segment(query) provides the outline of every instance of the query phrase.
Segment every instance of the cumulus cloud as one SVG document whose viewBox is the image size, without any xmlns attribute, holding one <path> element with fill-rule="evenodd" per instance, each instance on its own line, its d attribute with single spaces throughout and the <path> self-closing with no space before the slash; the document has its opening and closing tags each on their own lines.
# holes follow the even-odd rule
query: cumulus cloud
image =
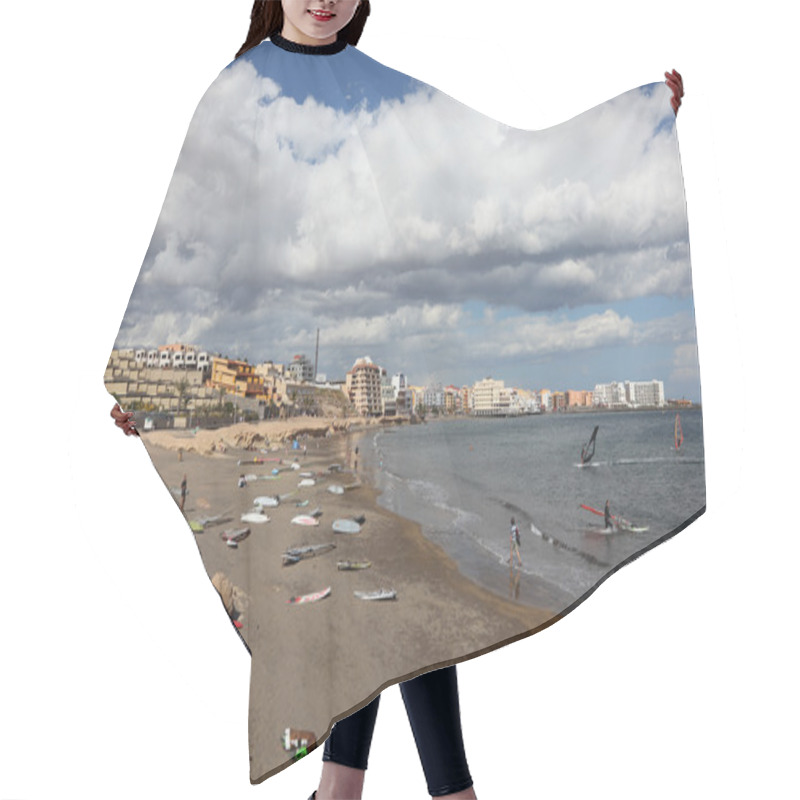
<svg viewBox="0 0 800 800">
<path fill-rule="evenodd" d="M 696 343 L 690 343 L 676 346 L 673 357 L 673 369 L 670 378 L 677 383 L 689 383 L 693 381 L 699 381 L 699 365 L 697 347 Z"/>
<path fill-rule="evenodd" d="M 692 293 L 682 182 L 663 87 L 650 92 L 632 91 L 561 125 L 539 132 L 518 131 L 489 119 L 426 86 L 406 96 L 346 111 L 310 97 L 300 102 L 242 58 L 224 71 L 205 95 L 193 119 L 119 337 L 119 344 L 156 344 L 178 339 L 256 359 L 309 343 L 320 326 L 330 347 L 405 347 L 410 341 L 428 360 L 469 352 L 505 357 L 662 340 L 668 331 L 684 342 L 688 332 L 660 319 L 641 325 L 612 309 L 569 321 L 558 316 L 559 309 L 604 305 L 650 296 L 685 297 Z M 464 311 L 463 305 L 480 302 L 488 312 L 478 320 Z M 491 322 L 492 306 L 512 309 L 511 317 Z"/>
</svg>

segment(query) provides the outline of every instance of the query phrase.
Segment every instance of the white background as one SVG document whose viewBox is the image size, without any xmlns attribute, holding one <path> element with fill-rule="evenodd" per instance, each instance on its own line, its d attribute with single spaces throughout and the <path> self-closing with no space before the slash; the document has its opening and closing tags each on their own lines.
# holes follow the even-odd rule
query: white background
<svg viewBox="0 0 800 800">
<path fill-rule="evenodd" d="M 783 798 L 796 790 L 797 657 L 794 582 L 797 551 L 796 477 L 796 241 L 795 71 L 792 67 L 789 4 L 597 2 L 376 0 L 362 50 L 507 123 L 527 128 L 546 128 L 677 67 L 685 77 L 687 94 L 678 122 L 689 216 L 705 419 L 708 513 L 686 531 L 611 578 L 578 610 L 541 634 L 459 667 L 465 739 L 480 798 Z M 141 446 L 112 427 L 102 374 L 195 106 L 208 85 L 232 58 L 246 34 L 251 1 L 43 2 L 6 4 L 0 13 L 2 76 L 3 359 L 0 428 L 6 472 L 0 504 L 0 800 L 127 798 L 307 798 L 318 781 L 320 751 L 258 787 L 249 785 L 247 730 L 249 658 L 223 615 L 192 540 Z M 384 694 L 364 798 L 427 797 L 398 690 Z"/>
</svg>

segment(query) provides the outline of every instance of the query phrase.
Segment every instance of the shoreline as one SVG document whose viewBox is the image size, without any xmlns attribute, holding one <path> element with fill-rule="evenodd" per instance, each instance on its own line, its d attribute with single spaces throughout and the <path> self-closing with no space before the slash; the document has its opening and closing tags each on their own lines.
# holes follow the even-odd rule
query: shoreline
<svg viewBox="0 0 800 800">
<path fill-rule="evenodd" d="M 221 593 L 252 656 L 250 722 L 251 781 L 257 784 L 294 761 L 281 745 L 281 735 L 287 727 L 315 732 L 317 747 L 329 732 L 331 723 L 352 713 L 389 685 L 432 669 L 463 661 L 530 634 L 555 620 L 556 610 L 506 599 L 463 574 L 455 560 L 423 534 L 420 525 L 383 508 L 378 501 L 379 490 L 350 470 L 346 452 L 375 426 L 352 427 L 347 435 L 307 434 L 306 450 L 264 453 L 266 463 L 238 464 L 254 457 L 253 449 L 234 448 L 206 454 L 186 447 L 187 439 L 168 431 L 151 431 L 141 435 L 150 456 L 176 500 L 184 473 L 188 488 L 184 512 L 187 521 L 223 513 L 229 522 L 208 524 L 203 532 L 194 534 L 206 571 L 219 590 L 223 576 L 231 586 Z M 241 525 L 240 514 L 253 510 L 254 496 L 277 494 L 285 498 L 277 508 L 264 509 L 271 521 L 250 526 L 251 533 L 233 550 L 218 536 L 222 529 Z M 334 551 L 283 568 L 280 557 L 288 547 L 334 543 Z M 291 524 L 291 517 L 304 512 L 294 504 L 303 500 L 322 511 L 319 526 L 303 528 Z M 332 533 L 333 519 L 365 516 L 362 530 L 354 535 Z M 354 590 L 373 591 L 384 587 L 397 591 L 396 601 L 367 602 L 356 599 Z M 289 598 L 328 588 L 329 598 L 297 607 L 288 603 Z M 370 560 L 371 568 L 357 571 L 338 571 L 337 560 Z M 318 483 L 303 490 L 297 486 L 298 472 L 314 472 Z M 237 477 L 243 473 L 262 473 L 239 489 Z M 338 496 L 326 491 L 333 482 L 350 487 Z M 272 431 L 286 437 L 298 428 L 285 425 Z M 296 457 L 302 469 L 292 471 L 286 462 Z M 328 472 L 330 464 L 341 464 L 341 471 Z"/>
<path fill-rule="evenodd" d="M 214 428 L 202 428 L 197 430 L 178 428 L 162 428 L 144 432 L 153 443 L 168 449 L 200 452 L 206 454 L 216 452 L 215 443 L 222 441 L 227 448 L 240 448 L 253 451 L 258 445 L 269 447 L 279 447 L 289 439 L 307 436 L 314 437 L 356 433 L 379 429 L 384 430 L 403 425 L 423 425 L 436 422 L 477 421 L 570 415 L 639 413 L 702 410 L 702 404 L 692 403 L 688 405 L 645 406 L 634 408 L 598 408 L 570 407 L 559 411 L 498 415 L 453 414 L 431 415 L 413 420 L 407 417 L 295 417 L 265 420 L 258 422 L 240 422 Z"/>
</svg>

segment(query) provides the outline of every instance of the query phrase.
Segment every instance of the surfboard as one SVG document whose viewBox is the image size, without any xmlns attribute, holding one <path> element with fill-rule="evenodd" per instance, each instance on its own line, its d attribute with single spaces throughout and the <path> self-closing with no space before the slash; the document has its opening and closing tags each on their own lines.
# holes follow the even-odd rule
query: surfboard
<svg viewBox="0 0 800 800">
<path fill-rule="evenodd" d="M 254 499 L 253 504 L 257 506 L 266 507 L 277 507 L 280 502 L 279 498 L 276 496 L 259 496 Z"/>
<path fill-rule="evenodd" d="M 221 532 L 220 536 L 224 541 L 237 543 L 244 540 L 250 533 L 250 528 L 242 528 L 228 529 Z"/>
<path fill-rule="evenodd" d="M 360 532 L 361 526 L 356 521 L 349 519 L 338 519 L 333 522 L 333 531 L 337 533 L 346 534 L 354 534 Z"/>
<path fill-rule="evenodd" d="M 326 543 L 328 544 L 310 545 L 306 545 L 289 548 L 282 555 L 284 566 L 296 563 L 302 560 L 312 558 L 318 555 L 322 555 L 336 548 L 335 543 Z"/>
<path fill-rule="evenodd" d="M 366 569 L 372 566 L 370 561 L 350 561 L 346 560 L 344 561 L 337 561 L 337 567 L 339 571 L 350 571 Z"/>
<path fill-rule="evenodd" d="M 638 526 L 625 520 L 620 518 L 616 520 L 618 527 L 622 530 L 629 532 L 636 533 L 640 533 L 649 531 L 649 526 Z"/>
<path fill-rule="evenodd" d="M 291 521 L 293 524 L 307 526 L 318 526 L 320 521 L 316 518 L 309 515 L 299 515 L 294 517 Z"/>
<path fill-rule="evenodd" d="M 394 600 L 397 598 L 397 594 L 395 590 L 383 589 L 369 592 L 359 591 L 354 591 L 354 595 L 358 598 L 364 600 L 375 600 L 379 601 L 386 600 Z"/>
<path fill-rule="evenodd" d="M 636 533 L 645 532 L 649 530 L 649 526 L 637 526 L 623 518 L 612 515 L 611 518 L 612 520 L 619 530 Z M 599 510 L 585 504 L 580 504 L 581 508 L 599 516 L 605 516 L 604 511 Z M 615 531 L 607 531 L 610 533 Z"/>
<path fill-rule="evenodd" d="M 328 597 L 331 593 L 331 587 L 326 588 L 310 594 L 292 597 L 288 601 L 289 604 L 299 604 L 312 603 Z"/>
<path fill-rule="evenodd" d="M 249 512 L 241 515 L 241 521 L 249 523 L 261 524 L 269 522 L 270 518 L 266 515 L 258 512 Z"/>
</svg>

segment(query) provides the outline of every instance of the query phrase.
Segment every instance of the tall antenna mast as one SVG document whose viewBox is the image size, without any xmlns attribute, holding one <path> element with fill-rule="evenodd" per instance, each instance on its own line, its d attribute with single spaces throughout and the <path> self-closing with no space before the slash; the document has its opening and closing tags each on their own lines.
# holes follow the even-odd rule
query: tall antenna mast
<svg viewBox="0 0 800 800">
<path fill-rule="evenodd" d="M 316 343 L 315 356 L 313 381 L 315 382 L 317 381 L 318 367 L 319 343 L 319 329 L 317 329 L 316 336 Z"/>
</svg>

